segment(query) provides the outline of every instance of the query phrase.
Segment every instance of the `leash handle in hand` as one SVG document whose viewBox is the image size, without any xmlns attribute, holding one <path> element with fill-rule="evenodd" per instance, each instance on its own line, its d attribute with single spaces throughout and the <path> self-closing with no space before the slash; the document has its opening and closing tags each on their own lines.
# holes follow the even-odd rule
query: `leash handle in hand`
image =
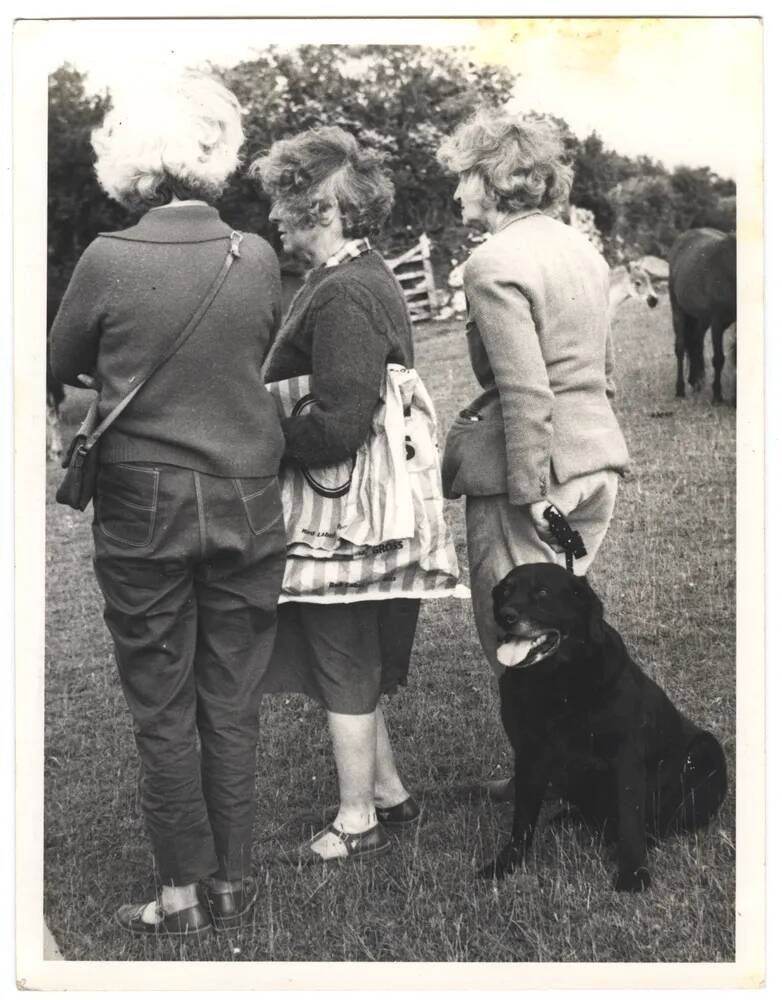
<svg viewBox="0 0 782 1000">
<path fill-rule="evenodd" d="M 573 573 L 573 559 L 586 556 L 587 552 L 579 532 L 572 529 L 564 515 L 554 505 L 549 505 L 543 512 L 543 516 L 548 523 L 553 536 L 557 542 L 564 549 L 566 557 L 566 567 L 569 573 Z"/>
</svg>

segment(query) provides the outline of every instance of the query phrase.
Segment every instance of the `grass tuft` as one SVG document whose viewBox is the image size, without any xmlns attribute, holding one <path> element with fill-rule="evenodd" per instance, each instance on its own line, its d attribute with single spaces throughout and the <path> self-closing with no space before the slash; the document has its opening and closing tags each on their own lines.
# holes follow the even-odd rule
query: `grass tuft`
<svg viewBox="0 0 782 1000">
<path fill-rule="evenodd" d="M 424 604 L 408 689 L 386 705 L 389 728 L 405 781 L 423 803 L 422 820 L 396 840 L 393 852 L 371 864 L 303 872 L 286 863 L 338 799 L 335 773 L 323 712 L 299 696 L 267 698 L 260 712 L 256 859 L 261 891 L 250 928 L 191 944 L 130 939 L 111 922 L 119 903 L 152 898 L 154 872 L 136 796 L 137 766 L 131 724 L 118 683 L 91 566 L 90 517 L 55 505 L 53 493 L 62 471 L 51 467 L 47 508 L 47 576 L 45 766 L 45 913 L 55 937 L 69 960 L 356 961 L 725 962 L 734 960 L 735 822 L 732 793 L 713 825 L 695 837 L 673 837 L 651 853 L 652 888 L 641 896 L 615 894 L 611 888 L 615 866 L 611 850 L 548 803 L 526 870 L 497 885 L 476 879 L 474 870 L 497 850 L 510 828 L 511 806 L 491 804 L 475 787 L 480 780 L 510 772 L 510 752 L 499 722 L 496 690 L 475 636 L 469 602 L 441 601 Z M 620 395 L 616 406 L 635 464 L 622 485 L 613 524 L 591 574 L 609 619 L 623 635 L 631 652 L 685 713 L 717 735 L 726 746 L 732 783 L 735 773 L 735 410 L 711 406 L 705 394 L 675 401 L 673 339 L 667 303 L 653 311 L 629 301 L 614 325 Z M 475 394 L 462 328 L 450 323 L 417 327 L 417 365 L 438 408 L 441 432 Z M 462 567 L 466 557 L 461 503 L 446 505 Z M 74 391 L 64 405 L 66 423 L 77 425 L 89 394 Z"/>
</svg>

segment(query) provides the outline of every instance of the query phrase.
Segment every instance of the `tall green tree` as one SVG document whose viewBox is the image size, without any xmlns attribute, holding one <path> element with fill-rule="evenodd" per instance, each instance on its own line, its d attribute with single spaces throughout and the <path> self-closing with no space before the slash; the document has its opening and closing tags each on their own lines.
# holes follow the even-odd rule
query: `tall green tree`
<svg viewBox="0 0 782 1000">
<path fill-rule="evenodd" d="M 443 138 L 473 110 L 482 105 L 502 106 L 510 97 L 515 77 L 504 68 L 473 63 L 463 52 L 407 46 L 303 46 L 295 50 L 268 49 L 254 59 L 223 72 L 226 84 L 236 93 L 245 110 L 246 159 L 266 151 L 274 140 L 317 125 L 340 125 L 386 158 L 395 185 L 396 195 L 390 230 L 436 231 L 454 219 L 453 179 L 444 175 L 436 159 L 436 151 Z M 251 215 L 256 228 L 269 237 L 268 206 L 249 181 L 234 180 L 221 205 L 230 218 L 241 210 L 245 219 L 247 202 L 255 203 Z"/>
<path fill-rule="evenodd" d="M 709 220 L 718 204 L 720 196 L 716 182 L 719 180 L 708 167 L 694 168 L 680 166 L 674 169 L 671 178 L 671 186 L 674 200 L 676 228 L 681 231 L 691 228 L 707 225 Z"/>
<path fill-rule="evenodd" d="M 85 90 L 85 75 L 66 63 L 49 77 L 48 109 L 47 276 L 47 309 L 50 323 L 78 258 L 98 232 L 127 226 L 128 213 L 103 193 L 95 177 L 93 166 L 94 158 L 90 143 L 90 133 L 102 120 L 110 105 L 108 95 L 88 96 Z"/>
<path fill-rule="evenodd" d="M 510 99 L 516 78 L 503 67 L 474 63 L 465 51 L 414 46 L 307 45 L 292 49 L 270 47 L 230 69 L 213 67 L 237 96 L 243 108 L 246 140 L 242 153 L 245 164 L 267 151 L 273 141 L 316 125 L 333 124 L 343 127 L 384 156 L 397 192 L 394 208 L 381 248 L 392 252 L 425 230 L 435 238 L 434 260 L 438 273 L 448 268 L 452 257 L 463 257 L 467 240 L 453 198 L 454 182 L 437 164 L 436 151 L 443 138 L 479 106 L 502 106 Z M 680 167 L 671 172 L 648 155 L 630 159 L 607 147 L 596 132 L 580 141 L 563 119 L 537 111 L 529 116 L 549 119 L 562 130 L 567 155 L 575 171 L 571 203 L 592 211 L 611 262 L 646 252 L 665 256 L 678 232 L 691 226 L 710 225 L 725 229 L 735 228 L 735 185 L 704 168 Z M 67 63 L 50 76 L 49 102 L 48 285 L 51 316 L 57 305 L 78 257 L 98 232 L 127 226 L 134 218 L 102 192 L 94 176 L 90 134 L 110 107 L 110 95 L 88 95 L 84 75 Z M 241 170 L 231 181 L 218 207 L 226 220 L 238 228 L 261 233 L 278 247 L 275 227 L 268 223 L 269 203 Z"/>
<path fill-rule="evenodd" d="M 610 193 L 610 200 L 615 212 L 615 222 L 610 233 L 610 238 L 614 248 L 621 247 L 618 258 L 631 258 L 647 254 L 665 257 L 677 233 L 676 213 L 670 177 L 666 175 L 649 174 L 632 177 L 615 186 Z"/>
<path fill-rule="evenodd" d="M 572 203 L 593 212 L 597 227 L 606 235 L 610 235 L 616 222 L 616 212 L 607 194 L 614 186 L 634 174 L 632 160 L 606 147 L 600 136 L 593 132 L 584 140 L 576 143 L 573 156 L 574 180 L 571 196 Z"/>
<path fill-rule="evenodd" d="M 679 166 L 670 173 L 658 169 L 639 171 L 615 186 L 608 194 L 615 213 L 615 220 L 609 236 L 613 247 L 621 246 L 623 257 L 650 254 L 666 257 L 676 237 L 687 229 L 709 226 L 728 231 L 735 230 L 735 183 L 720 178 L 707 168 L 694 168 Z"/>
</svg>

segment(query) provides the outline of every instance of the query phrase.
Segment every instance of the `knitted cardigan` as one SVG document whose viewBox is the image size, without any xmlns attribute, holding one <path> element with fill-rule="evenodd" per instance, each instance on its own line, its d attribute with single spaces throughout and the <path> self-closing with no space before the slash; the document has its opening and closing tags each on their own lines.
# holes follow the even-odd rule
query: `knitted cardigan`
<svg viewBox="0 0 782 1000">
<path fill-rule="evenodd" d="M 161 462 L 224 477 L 259 477 L 276 474 L 284 445 L 276 408 L 263 382 L 261 367 L 280 319 L 281 297 L 279 267 L 273 249 L 257 235 L 244 234 L 240 254 L 200 324 L 174 356 L 150 379 L 101 439 L 101 462 Z M 86 250 L 77 265 L 51 330 L 51 364 L 56 379 L 77 386 L 79 373 L 95 373 L 101 384 L 99 415 L 104 418 L 144 374 L 166 345 L 173 342 L 192 316 L 225 259 L 230 231 L 213 207 L 195 205 L 152 209 L 130 230 L 101 234 Z"/>
<path fill-rule="evenodd" d="M 380 255 L 372 250 L 332 267 L 320 267 L 312 270 L 290 307 L 270 357 L 266 373 L 267 383 L 310 373 L 314 404 L 305 413 L 282 420 L 287 456 L 314 468 L 350 458 L 370 434 L 373 413 L 384 385 L 387 363 L 413 366 L 412 327 L 400 287 Z"/>
</svg>

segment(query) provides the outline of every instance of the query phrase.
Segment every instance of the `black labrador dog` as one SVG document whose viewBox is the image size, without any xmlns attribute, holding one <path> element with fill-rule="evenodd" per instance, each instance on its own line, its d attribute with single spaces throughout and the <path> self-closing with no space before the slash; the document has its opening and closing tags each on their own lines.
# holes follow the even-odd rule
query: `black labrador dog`
<svg viewBox="0 0 782 1000">
<path fill-rule="evenodd" d="M 493 589 L 494 615 L 499 629 L 498 658 L 506 668 L 500 680 L 501 718 L 515 754 L 515 803 L 511 839 L 493 862 L 481 870 L 484 877 L 502 877 L 519 865 L 531 844 L 542 801 L 549 784 L 618 847 L 618 875 L 613 888 L 620 891 L 641 891 L 650 885 L 646 844 L 676 830 L 693 830 L 706 824 L 715 814 L 728 790 L 725 757 L 717 740 L 682 715 L 663 692 L 630 657 L 619 634 L 603 620 L 602 603 L 586 581 L 553 564 L 541 563 L 516 567 Z"/>
</svg>

